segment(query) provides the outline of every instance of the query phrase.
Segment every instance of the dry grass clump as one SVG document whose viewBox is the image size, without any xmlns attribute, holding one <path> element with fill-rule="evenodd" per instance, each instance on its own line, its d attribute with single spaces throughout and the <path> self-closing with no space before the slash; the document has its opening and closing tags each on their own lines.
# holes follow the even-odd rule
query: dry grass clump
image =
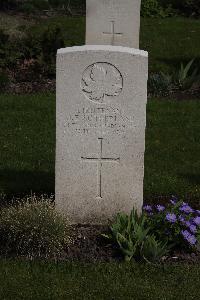
<svg viewBox="0 0 200 300">
<path fill-rule="evenodd" d="M 65 248 L 70 242 L 69 224 L 65 217 L 59 214 L 55 209 L 50 200 L 38 199 L 32 197 L 21 202 L 16 205 L 0 209 L 0 250 L 1 254 L 5 254 L 24 255 L 30 257 L 56 257 L 62 254 Z"/>
</svg>

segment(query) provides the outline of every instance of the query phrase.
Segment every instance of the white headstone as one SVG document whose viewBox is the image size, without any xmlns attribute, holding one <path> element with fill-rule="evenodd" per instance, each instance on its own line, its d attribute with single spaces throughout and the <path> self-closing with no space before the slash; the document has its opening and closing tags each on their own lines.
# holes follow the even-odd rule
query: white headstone
<svg viewBox="0 0 200 300">
<path fill-rule="evenodd" d="M 143 186 L 144 164 L 145 136 L 147 89 L 147 67 L 148 61 L 147 52 L 125 47 L 105 46 L 84 46 L 61 49 L 58 51 L 57 60 L 57 138 L 56 161 L 56 207 L 69 217 L 72 223 L 102 223 L 114 217 L 119 211 L 130 212 L 133 206 L 140 212 L 143 202 Z"/>
<path fill-rule="evenodd" d="M 140 10 L 141 0 L 87 0 L 86 21 L 86 44 L 91 45 L 113 45 L 131 47 L 135 48 L 139 48 L 140 15 Z"/>
</svg>

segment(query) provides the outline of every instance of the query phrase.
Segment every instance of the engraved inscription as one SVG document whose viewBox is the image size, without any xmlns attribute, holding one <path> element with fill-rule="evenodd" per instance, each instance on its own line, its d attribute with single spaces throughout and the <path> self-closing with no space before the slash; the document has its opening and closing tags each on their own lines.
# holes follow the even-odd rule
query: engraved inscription
<svg viewBox="0 0 200 300">
<path fill-rule="evenodd" d="M 109 63 L 103 62 L 96 62 L 86 68 L 83 74 L 81 82 L 81 88 L 85 96 L 90 100 L 97 103 L 106 103 L 107 97 L 114 97 L 119 96 L 123 88 L 123 80 L 122 75 L 118 69 L 113 65 Z"/>
<path fill-rule="evenodd" d="M 103 163 L 119 163 L 120 161 L 120 157 L 115 158 L 109 157 L 103 157 L 103 138 L 98 138 L 99 146 L 99 150 L 98 157 L 81 157 L 81 159 L 87 162 L 93 162 L 97 163 L 97 194 L 96 198 L 98 198 L 102 199 L 102 169 Z"/>
<path fill-rule="evenodd" d="M 130 121 L 127 117 L 123 117 L 120 111 L 116 109 L 109 107 L 81 107 L 76 110 L 73 114 L 68 115 L 65 124 L 65 128 L 70 130 L 72 133 L 81 134 L 89 134 L 94 133 L 100 135 L 110 133 L 117 134 L 117 135 L 125 133 L 126 128 L 132 128 L 136 126 L 134 119 Z"/>
</svg>

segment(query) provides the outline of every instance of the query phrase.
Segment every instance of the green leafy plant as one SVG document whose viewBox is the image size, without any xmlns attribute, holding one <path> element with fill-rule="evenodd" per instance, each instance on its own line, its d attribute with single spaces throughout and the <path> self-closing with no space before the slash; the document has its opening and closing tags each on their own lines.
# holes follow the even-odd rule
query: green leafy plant
<svg viewBox="0 0 200 300">
<path fill-rule="evenodd" d="M 69 225 L 66 219 L 56 212 L 50 201 L 47 200 L 31 198 L 15 206 L 6 207 L 1 209 L 0 214 L 0 250 L 2 254 L 9 253 L 19 255 L 25 255 L 31 257 L 38 256 L 47 257 L 60 255 L 66 245 L 70 242 Z"/>
<path fill-rule="evenodd" d="M 200 78 L 198 73 L 199 73 L 198 67 L 192 70 L 193 62 L 194 64 L 194 59 L 190 61 L 185 65 L 184 66 L 182 62 L 180 68 L 175 74 L 174 77 L 174 81 L 175 85 L 177 85 L 180 90 L 187 90 L 191 88 L 196 81 Z"/>
<path fill-rule="evenodd" d="M 151 74 L 149 75 L 148 84 L 148 91 L 151 95 L 155 96 L 168 95 L 169 93 L 172 89 L 172 75 L 166 74 L 165 74 L 162 72 L 161 72 L 157 74 Z"/>
<path fill-rule="evenodd" d="M 155 262 L 154 263 L 159 260 L 167 254 L 169 249 L 166 242 L 164 243 L 160 241 L 158 241 L 154 235 L 149 235 L 151 236 L 148 236 L 145 242 L 142 250 L 144 259 L 151 262 Z"/>
<path fill-rule="evenodd" d="M 111 240 L 113 244 L 115 244 L 127 262 L 132 259 L 141 260 L 147 260 L 153 262 L 159 261 L 168 251 L 165 243 L 159 242 L 155 239 L 154 235 L 149 233 L 150 229 L 147 226 L 147 219 L 145 215 L 138 215 L 136 211 L 133 210 L 129 216 L 121 213 L 117 215 L 115 223 L 110 227 L 111 233 L 112 234 L 103 236 Z"/>
<path fill-rule="evenodd" d="M 185 65 L 182 62 L 180 67 L 178 70 L 171 74 L 162 72 L 155 74 L 151 74 L 149 75 L 148 84 L 148 91 L 150 94 L 155 96 L 166 95 L 173 91 L 178 90 L 182 90 L 182 91 L 191 89 L 195 83 L 198 83 L 200 79 L 200 75 L 199 68 L 197 67 L 195 68 L 193 67 L 194 63 L 194 59 L 190 61 Z"/>
</svg>

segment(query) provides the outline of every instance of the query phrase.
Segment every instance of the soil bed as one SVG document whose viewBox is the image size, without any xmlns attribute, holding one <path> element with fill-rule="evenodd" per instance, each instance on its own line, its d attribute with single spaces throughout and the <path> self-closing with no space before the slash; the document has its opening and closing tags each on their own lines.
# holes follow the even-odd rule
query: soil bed
<svg viewBox="0 0 200 300">
<path fill-rule="evenodd" d="M 75 225 L 77 226 L 73 226 L 73 234 L 74 242 L 70 245 L 66 251 L 65 256 L 61 259 L 67 260 L 89 262 L 111 262 L 117 261 L 119 262 L 124 260 L 119 254 L 116 248 L 113 247 L 105 238 L 101 236 L 103 232 L 104 233 L 108 233 L 110 229 L 106 226 L 79 225 Z M 173 263 L 182 262 L 195 263 L 200 262 L 200 253 L 187 253 L 183 251 L 176 250 L 170 255 L 162 259 L 163 263 Z"/>
</svg>

